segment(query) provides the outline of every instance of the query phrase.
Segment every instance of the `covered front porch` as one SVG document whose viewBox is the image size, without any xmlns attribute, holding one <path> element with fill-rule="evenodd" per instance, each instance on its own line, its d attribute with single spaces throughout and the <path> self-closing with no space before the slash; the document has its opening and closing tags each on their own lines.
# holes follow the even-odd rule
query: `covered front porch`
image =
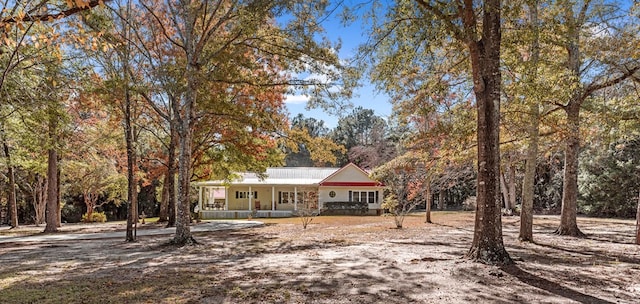
<svg viewBox="0 0 640 304">
<path fill-rule="evenodd" d="M 290 217 L 296 215 L 299 209 L 318 209 L 317 192 L 317 187 L 304 187 L 281 185 L 238 185 L 234 186 L 212 185 L 202 185 L 198 186 L 198 201 L 201 219 L 215 219 L 230 218 L 234 219 L 245 218 L 259 218 Z"/>
</svg>

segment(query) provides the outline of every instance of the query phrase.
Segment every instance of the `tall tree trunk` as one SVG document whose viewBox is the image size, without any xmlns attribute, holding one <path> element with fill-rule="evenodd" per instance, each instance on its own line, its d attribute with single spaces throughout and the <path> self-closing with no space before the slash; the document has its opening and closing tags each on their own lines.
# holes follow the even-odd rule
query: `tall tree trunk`
<svg viewBox="0 0 640 304">
<path fill-rule="evenodd" d="M 126 40 L 126 46 L 122 55 L 123 62 L 124 88 L 125 97 L 123 110 L 124 114 L 124 125 L 127 159 L 127 180 L 128 184 L 127 189 L 128 213 L 127 221 L 126 236 L 125 241 L 132 242 L 136 241 L 137 233 L 138 213 L 137 190 L 136 169 L 137 159 L 135 143 L 135 129 L 133 123 L 134 116 L 133 109 L 133 103 L 130 92 L 129 62 L 130 54 L 130 31 L 129 22 L 124 22 L 124 32 Z M 129 0 L 126 7 L 126 16 L 130 19 L 131 1 Z"/>
<path fill-rule="evenodd" d="M 168 161 L 167 178 L 165 186 L 168 192 L 168 218 L 167 227 L 174 227 L 176 223 L 176 205 L 177 207 L 176 198 L 177 199 L 175 181 L 176 183 L 176 148 L 178 140 L 178 136 L 175 125 L 175 120 L 171 120 L 171 140 L 168 149 Z"/>
<path fill-rule="evenodd" d="M 529 126 L 529 138 L 527 146 L 527 155 L 524 172 L 524 179 L 522 182 L 522 205 L 520 208 L 520 231 L 519 240 L 526 242 L 533 242 L 533 200 L 535 188 L 536 169 L 538 153 L 538 135 L 539 137 L 537 117 L 536 122 Z M 539 105 L 535 105 L 536 111 L 537 111 Z"/>
<path fill-rule="evenodd" d="M 537 161 L 539 136 L 539 126 L 538 122 L 539 116 L 539 109 L 538 104 L 533 104 L 530 106 L 531 122 L 528 128 L 528 133 L 529 137 L 527 141 L 526 159 L 525 166 L 525 171 L 522 188 L 522 202 L 520 214 L 520 223 L 519 240 L 529 242 L 533 242 L 533 209 L 535 185 L 535 177 Z"/>
<path fill-rule="evenodd" d="M 35 223 L 37 227 L 45 222 L 46 199 L 47 197 L 47 184 L 46 180 L 40 174 L 36 174 L 35 179 L 36 179 L 35 184 L 33 188 L 33 205 L 35 213 Z"/>
<path fill-rule="evenodd" d="M 508 194 L 509 189 L 507 187 L 506 178 L 504 173 L 501 169 L 500 176 L 500 187 L 502 196 L 502 200 L 504 203 L 503 205 L 505 210 L 509 209 L 509 192 Z"/>
<path fill-rule="evenodd" d="M 513 160 L 513 154 L 509 156 L 509 161 L 508 165 L 509 171 L 509 177 L 507 185 L 508 193 L 509 206 L 507 207 L 507 211 L 509 215 L 513 215 L 513 211 L 516 205 L 517 196 L 516 193 L 516 168 L 515 164 Z"/>
<path fill-rule="evenodd" d="M 159 213 L 159 217 L 158 222 L 167 222 L 168 220 L 169 204 L 169 194 L 167 185 L 169 177 L 169 173 L 165 173 L 163 180 L 163 185 L 161 195 L 160 208 Z"/>
<path fill-rule="evenodd" d="M 515 180 L 516 170 L 515 165 L 513 161 L 513 152 L 512 152 L 503 157 L 505 170 L 501 170 L 500 175 L 500 186 L 502 195 L 502 199 L 504 202 L 504 215 L 513 215 L 513 210 L 516 204 L 516 184 Z"/>
<path fill-rule="evenodd" d="M 56 148 L 56 144 L 57 140 L 56 133 L 58 129 L 58 116 L 53 104 L 50 102 L 48 111 L 48 129 L 49 141 L 47 175 L 47 203 L 45 213 L 45 218 L 46 224 L 44 233 L 57 232 L 58 230 L 60 220 L 59 191 L 59 177 L 60 171 L 58 167 L 59 157 Z"/>
<path fill-rule="evenodd" d="M 505 165 L 508 169 L 508 175 L 503 172 L 500 173 L 500 186 L 502 195 L 502 199 L 504 202 L 504 214 L 509 216 L 513 215 L 513 210 L 515 206 L 516 200 L 516 194 L 515 171 L 515 167 L 511 161 L 508 161 Z"/>
<path fill-rule="evenodd" d="M 539 122 L 540 112 L 537 100 L 530 100 L 531 103 L 529 109 L 530 123 L 527 127 L 528 138 L 527 143 L 525 170 L 522 189 L 522 201 L 520 217 L 520 223 L 519 240 L 533 243 L 533 208 L 535 185 L 535 173 L 536 169 L 539 144 Z M 528 4 L 530 22 L 533 29 L 534 38 L 531 47 L 531 67 L 526 76 L 527 85 L 532 89 L 536 88 L 535 83 L 537 76 L 537 70 L 540 56 L 539 35 L 538 6 L 538 1 L 536 0 Z"/>
<path fill-rule="evenodd" d="M 569 100 L 567 105 L 563 108 L 567 115 L 567 137 L 565 140 L 565 157 L 563 183 L 563 190 L 561 214 L 561 221 L 559 226 L 556 231 L 557 234 L 581 237 L 585 236 L 577 226 L 577 207 L 578 185 L 577 181 L 578 169 L 578 159 L 580 146 L 579 139 L 579 130 L 580 110 L 582 102 L 582 87 L 580 81 L 581 67 L 580 44 L 580 30 L 583 20 L 575 19 L 573 10 L 566 8 L 565 15 L 567 26 L 567 40 L 566 44 L 567 58 L 567 67 L 570 72 L 575 87 Z"/>
<path fill-rule="evenodd" d="M 57 232 L 58 230 L 58 192 L 58 156 L 55 148 L 49 148 L 48 155 L 47 182 L 47 201 L 45 213 L 46 226 L 44 232 Z"/>
<path fill-rule="evenodd" d="M 125 132 L 127 155 L 127 172 L 128 188 L 127 186 L 128 211 L 126 235 L 126 242 L 132 242 L 136 241 L 137 233 L 138 212 L 137 195 L 137 182 L 135 173 L 136 169 L 137 158 L 135 149 L 134 134 L 134 128 L 132 122 L 132 103 L 128 89 L 126 89 L 125 98 Z"/>
<path fill-rule="evenodd" d="M 501 0 L 485 0 L 483 10 L 482 37 L 479 41 L 473 34 L 467 40 L 471 59 L 477 110 L 478 167 L 477 190 L 477 198 L 474 235 L 471 247 L 466 256 L 473 260 L 489 264 L 503 265 L 513 263 L 504 246 L 502 236 L 500 187 L 499 180 L 500 168 L 499 129 L 501 81 L 500 60 L 501 26 Z M 465 0 L 465 29 L 477 26 L 472 0 Z"/>
<path fill-rule="evenodd" d="M 178 170 L 178 191 L 179 195 L 177 203 L 176 214 L 176 231 L 172 243 L 178 245 L 182 245 L 195 243 L 190 230 L 191 219 L 190 208 L 190 184 L 191 176 L 190 174 L 192 133 L 188 119 L 184 119 L 181 123 L 179 132 L 180 136 Z"/>
<path fill-rule="evenodd" d="M 640 245 L 640 192 L 639 192 L 637 208 L 636 221 L 636 244 Z"/>
<path fill-rule="evenodd" d="M 86 216 L 84 222 L 88 223 L 93 222 L 92 219 L 92 215 L 94 211 L 95 205 L 95 200 L 92 196 L 92 194 L 88 191 L 84 191 L 83 195 L 83 199 L 87 210 L 86 212 Z"/>
<path fill-rule="evenodd" d="M 438 209 L 440 210 L 444 210 L 445 208 L 444 203 L 445 191 L 444 186 L 441 186 L 438 193 Z"/>
<path fill-rule="evenodd" d="M 187 62 L 186 70 L 187 88 L 184 97 L 184 103 L 181 109 L 175 109 L 175 113 L 178 118 L 179 151 L 178 164 L 178 191 L 179 195 L 177 203 L 176 214 L 176 231 L 172 243 L 178 245 L 183 245 L 197 243 L 192 236 L 190 229 L 191 222 L 190 201 L 191 164 L 192 146 L 192 122 L 195 116 L 195 109 L 197 102 L 199 67 L 196 45 L 192 35 L 194 34 L 193 24 L 187 21 L 185 42 Z"/>
<path fill-rule="evenodd" d="M 426 185 L 426 194 L 425 192 L 426 200 L 426 208 L 425 223 L 432 223 L 431 216 L 432 195 L 431 188 L 431 178 L 432 177 L 428 176 L 425 181 Z"/>
<path fill-rule="evenodd" d="M 8 200 L 8 204 L 10 219 L 10 224 L 12 229 L 18 227 L 18 222 L 17 207 L 16 196 L 15 179 L 14 168 L 11 160 L 9 148 L 6 138 L 5 130 L 4 129 L 4 125 L 2 125 L 1 133 L 2 137 L 4 153 L 7 165 L 8 187 L 7 196 Z"/>
<path fill-rule="evenodd" d="M 57 214 L 56 225 L 58 228 L 61 227 L 61 213 L 62 209 L 61 200 L 61 169 L 59 165 L 57 164 L 59 164 L 61 160 L 60 155 L 56 152 L 57 159 L 56 166 L 57 171 L 56 178 L 56 195 L 55 197 L 57 209 Z"/>
<path fill-rule="evenodd" d="M 577 179 L 578 175 L 579 137 L 579 117 L 580 103 L 572 101 L 565 109 L 567 114 L 568 131 L 565 150 L 565 158 L 563 182 L 563 190 L 561 216 L 560 226 L 557 228 L 556 233 L 562 235 L 566 235 L 578 237 L 584 237 L 584 235 L 577 226 L 577 207 L 578 185 Z"/>
</svg>

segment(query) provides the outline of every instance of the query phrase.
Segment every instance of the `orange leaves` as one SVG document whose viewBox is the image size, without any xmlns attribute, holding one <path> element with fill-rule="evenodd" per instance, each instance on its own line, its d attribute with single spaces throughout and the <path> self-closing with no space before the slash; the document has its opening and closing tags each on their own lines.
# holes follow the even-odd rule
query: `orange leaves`
<svg viewBox="0 0 640 304">
<path fill-rule="evenodd" d="M 75 7 L 80 8 L 89 8 L 91 7 L 90 4 L 91 1 L 85 0 L 65 0 L 65 2 L 66 6 L 71 8 Z"/>
<path fill-rule="evenodd" d="M 88 1 L 79 0 L 75 0 L 75 4 L 76 6 L 82 8 L 90 6 L 88 5 Z"/>
</svg>

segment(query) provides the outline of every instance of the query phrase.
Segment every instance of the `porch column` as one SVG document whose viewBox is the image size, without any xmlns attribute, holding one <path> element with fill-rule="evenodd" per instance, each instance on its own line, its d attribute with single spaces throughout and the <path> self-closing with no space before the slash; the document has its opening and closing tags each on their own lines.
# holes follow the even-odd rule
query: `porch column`
<svg viewBox="0 0 640 304">
<path fill-rule="evenodd" d="M 249 186 L 249 194 L 248 192 L 249 200 L 249 211 L 253 210 L 252 209 L 252 198 L 253 194 L 252 192 L 252 188 L 253 187 Z"/>
<path fill-rule="evenodd" d="M 272 203 L 271 205 L 272 209 L 271 209 L 272 211 L 275 210 L 275 188 L 276 187 L 272 186 L 272 198 L 271 203 Z"/>
<path fill-rule="evenodd" d="M 229 202 L 228 186 L 227 188 L 226 185 L 224 189 L 225 193 L 225 203 L 224 210 L 228 210 Z"/>
<path fill-rule="evenodd" d="M 298 194 L 297 191 L 297 187 L 294 187 L 294 210 L 298 211 L 297 210 L 297 198 Z"/>
<path fill-rule="evenodd" d="M 200 186 L 198 188 L 199 193 L 198 196 L 198 202 L 199 210 L 204 210 L 202 209 L 203 203 L 203 188 L 204 187 Z"/>
</svg>

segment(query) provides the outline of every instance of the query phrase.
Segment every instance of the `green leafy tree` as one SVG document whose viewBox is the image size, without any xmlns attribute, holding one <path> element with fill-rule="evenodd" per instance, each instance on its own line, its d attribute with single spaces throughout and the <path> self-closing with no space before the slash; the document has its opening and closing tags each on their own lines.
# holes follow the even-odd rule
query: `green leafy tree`
<svg viewBox="0 0 640 304">
<path fill-rule="evenodd" d="M 636 213 L 640 181 L 640 138 L 618 141 L 610 145 L 608 149 L 603 150 L 596 147 L 592 150 L 584 151 L 581 160 L 581 172 L 579 176 L 580 194 L 578 204 L 580 211 L 588 215 L 608 217 L 633 217 Z"/>
<path fill-rule="evenodd" d="M 285 165 L 288 167 L 312 167 L 318 164 L 312 159 L 310 150 L 314 145 L 306 142 L 299 142 L 297 143 L 291 143 L 295 147 L 290 148 L 285 144 L 283 148 L 285 155 Z M 302 114 L 299 114 L 291 120 L 291 129 L 295 130 L 303 135 L 305 131 L 310 139 L 317 139 L 326 138 L 329 131 L 325 125 L 323 120 L 318 120 L 311 117 L 306 117 Z"/>
<path fill-rule="evenodd" d="M 15 71 L 31 71 L 35 69 L 46 70 L 43 66 L 49 63 L 50 58 L 55 57 L 59 62 L 62 58 L 62 53 L 59 49 L 55 49 L 55 45 L 59 46 L 61 35 L 54 30 L 59 29 L 57 20 L 64 19 L 69 16 L 88 10 L 104 2 L 103 1 L 93 0 L 79 0 L 77 1 L 68 1 L 63 4 L 56 1 L 7 1 L 0 4 L 0 38 L 3 42 L 0 52 L 0 58 L 3 62 L 0 77 L 0 91 L 5 92 L 5 86 L 10 82 L 12 77 L 23 76 Z M 47 222 L 44 232 L 55 232 L 60 224 L 58 195 L 57 186 L 58 182 L 56 178 L 57 174 L 57 154 L 55 149 L 49 148 L 50 157 L 47 178 L 48 187 Z M 51 115 L 50 129 L 57 129 L 57 124 Z M 56 87 L 55 81 L 50 78 L 44 77 L 50 80 L 47 85 L 51 87 Z M 50 108 L 49 114 L 54 115 L 54 107 Z M 0 96 L 3 100 L 8 101 L 5 96 Z M 15 188 L 12 184 L 10 188 Z"/>
<path fill-rule="evenodd" d="M 387 123 L 380 117 L 376 115 L 373 110 L 360 107 L 356 107 L 350 114 L 339 119 L 338 124 L 329 134 L 333 141 L 345 147 L 347 153 L 342 153 L 338 155 L 338 166 L 343 166 L 350 162 L 366 169 L 371 169 L 393 158 L 395 150 L 394 146 L 387 138 L 388 130 Z"/>
</svg>

